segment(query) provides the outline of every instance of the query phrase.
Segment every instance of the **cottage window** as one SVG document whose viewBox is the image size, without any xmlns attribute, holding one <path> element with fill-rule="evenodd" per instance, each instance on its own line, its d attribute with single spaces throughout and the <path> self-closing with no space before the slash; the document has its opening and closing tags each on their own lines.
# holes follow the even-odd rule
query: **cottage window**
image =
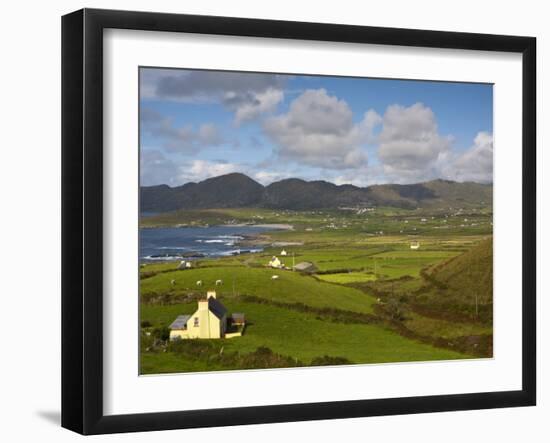
<svg viewBox="0 0 550 443">
<path fill-rule="evenodd" d="M 199 319 L 200 318 L 196 317 L 194 319 L 194 327 L 198 327 L 199 325 Z"/>
</svg>

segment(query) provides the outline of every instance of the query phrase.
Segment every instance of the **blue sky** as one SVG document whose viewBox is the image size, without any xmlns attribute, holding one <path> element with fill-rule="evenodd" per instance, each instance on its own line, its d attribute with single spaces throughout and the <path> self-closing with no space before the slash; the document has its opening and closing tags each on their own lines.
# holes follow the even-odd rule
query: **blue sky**
<svg viewBox="0 0 550 443">
<path fill-rule="evenodd" d="M 232 172 L 242 172 L 264 184 L 290 177 L 364 186 L 376 183 L 413 183 L 438 178 L 462 181 L 491 182 L 493 165 L 493 85 L 461 83 L 338 77 L 140 68 L 140 144 L 142 185 L 168 184 L 174 186 Z"/>
</svg>

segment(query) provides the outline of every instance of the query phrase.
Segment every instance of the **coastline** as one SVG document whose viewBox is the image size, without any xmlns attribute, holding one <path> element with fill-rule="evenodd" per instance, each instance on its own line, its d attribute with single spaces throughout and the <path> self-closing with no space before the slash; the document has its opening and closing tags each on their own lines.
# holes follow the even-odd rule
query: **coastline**
<svg viewBox="0 0 550 443">
<path fill-rule="evenodd" d="M 261 228 L 273 229 L 290 230 L 294 230 L 294 226 L 289 224 L 281 223 L 254 224 L 241 223 L 239 224 L 234 224 L 218 225 L 221 226 L 228 226 L 243 227 L 247 226 Z"/>
<path fill-rule="evenodd" d="M 173 223 L 175 224 L 141 225 L 140 223 L 139 229 L 154 229 L 161 228 L 159 229 L 172 228 L 200 228 L 223 227 L 250 227 L 271 229 L 282 230 L 294 230 L 294 226 L 289 224 L 283 223 L 277 223 L 255 224 L 245 223 L 223 224 L 216 224 L 208 225 L 210 224 L 199 225 L 191 224 Z"/>
<path fill-rule="evenodd" d="M 276 246 L 271 235 L 276 231 L 295 230 L 293 225 L 282 223 L 268 223 L 262 224 L 240 223 L 233 224 L 221 224 L 200 226 L 192 225 L 153 226 L 149 227 L 139 227 L 140 230 L 153 230 L 173 229 L 178 230 L 181 228 L 197 229 L 202 229 L 206 230 L 211 229 L 222 228 L 230 233 L 232 229 L 239 234 L 230 240 L 233 249 L 211 255 L 211 253 L 197 249 L 192 246 L 186 246 L 185 251 L 159 252 L 155 251 L 155 255 L 149 254 L 143 256 L 148 260 L 161 261 L 174 261 L 186 259 L 191 260 L 205 260 L 217 258 L 229 255 L 237 255 L 260 252 L 264 249 L 271 246 Z M 227 233 L 222 235 L 223 239 L 210 239 L 206 240 L 200 239 L 194 241 L 209 243 L 220 243 L 228 241 Z M 261 229 L 261 232 L 248 232 L 244 233 L 239 231 L 248 230 L 245 228 L 256 228 Z M 172 249 L 181 249 L 181 244 L 176 247 Z M 162 249 L 168 249 L 164 247 Z"/>
</svg>

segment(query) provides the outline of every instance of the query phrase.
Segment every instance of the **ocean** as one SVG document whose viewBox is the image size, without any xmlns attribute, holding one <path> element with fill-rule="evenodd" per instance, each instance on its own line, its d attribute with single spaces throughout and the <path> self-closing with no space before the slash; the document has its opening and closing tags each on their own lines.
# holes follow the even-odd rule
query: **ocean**
<svg viewBox="0 0 550 443">
<path fill-rule="evenodd" d="M 141 228 L 139 233 L 140 243 L 140 262 L 168 261 L 237 255 L 241 253 L 262 251 L 262 244 L 254 245 L 248 237 L 246 247 L 239 246 L 239 242 L 247 237 L 268 231 L 273 231 L 274 227 L 252 226 L 213 226 L 209 227 L 181 227 L 159 228 Z"/>
</svg>

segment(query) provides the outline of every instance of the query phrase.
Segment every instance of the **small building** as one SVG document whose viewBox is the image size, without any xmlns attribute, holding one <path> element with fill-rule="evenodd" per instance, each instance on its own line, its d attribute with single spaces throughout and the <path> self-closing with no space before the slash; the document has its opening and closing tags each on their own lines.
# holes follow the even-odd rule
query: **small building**
<svg viewBox="0 0 550 443">
<path fill-rule="evenodd" d="M 179 315 L 170 326 L 170 340 L 195 338 L 204 339 L 229 338 L 242 335 L 242 331 L 245 324 L 245 317 L 243 313 L 234 313 L 229 319 L 226 308 L 216 297 L 216 291 L 208 291 L 206 298 L 199 300 L 197 310 L 191 315 Z M 228 327 L 236 328 L 238 331 L 228 331 Z M 239 323 L 234 323 L 236 319 Z"/>
<path fill-rule="evenodd" d="M 287 256 L 287 251 L 283 249 L 280 254 L 282 256 Z"/>
<path fill-rule="evenodd" d="M 231 324 L 235 326 L 244 326 L 245 324 L 245 314 L 243 313 L 235 313 L 231 314 Z"/>
<path fill-rule="evenodd" d="M 186 330 L 187 328 L 187 323 L 188 321 L 191 317 L 191 315 L 179 315 L 176 319 L 170 326 L 171 331 L 175 331 Z M 170 335 L 172 339 L 172 332 Z"/>
<path fill-rule="evenodd" d="M 190 269 L 192 266 L 192 262 L 188 260 L 182 260 L 178 266 L 177 270 Z"/>
<path fill-rule="evenodd" d="M 295 271 L 307 273 L 311 273 L 316 271 L 316 268 L 314 264 L 310 262 L 301 262 L 292 267 L 294 271 Z"/>
<path fill-rule="evenodd" d="M 274 255 L 268 264 L 268 266 L 272 268 L 279 269 L 283 268 L 284 264 L 275 256 Z"/>
</svg>

